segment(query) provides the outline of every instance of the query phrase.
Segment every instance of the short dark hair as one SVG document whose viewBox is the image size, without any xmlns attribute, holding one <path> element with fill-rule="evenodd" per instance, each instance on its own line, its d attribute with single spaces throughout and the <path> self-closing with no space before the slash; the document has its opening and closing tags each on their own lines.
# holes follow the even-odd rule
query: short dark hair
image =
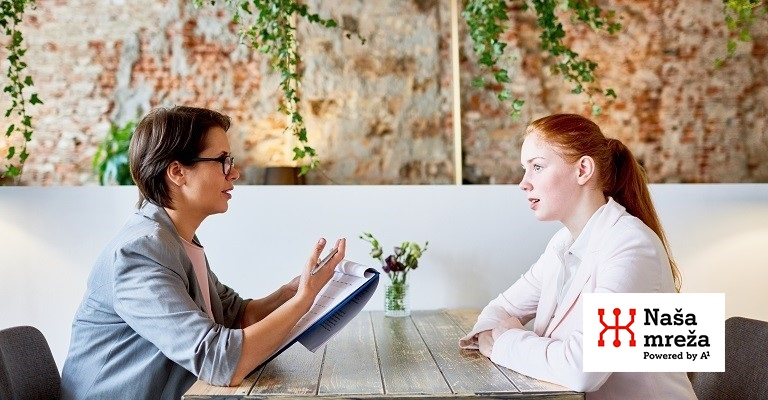
<svg viewBox="0 0 768 400">
<path fill-rule="evenodd" d="M 172 161 L 178 161 L 185 165 L 192 165 L 191 160 L 199 155 L 202 150 L 204 136 L 211 128 L 219 127 L 227 131 L 231 122 L 228 116 L 208 109 L 183 106 L 177 106 L 170 108 L 157 108 L 148 113 L 136 126 L 129 148 L 129 162 L 131 175 L 140 192 L 138 206 L 141 207 L 146 201 L 162 207 L 173 208 L 169 189 L 165 180 L 165 171 Z"/>
</svg>

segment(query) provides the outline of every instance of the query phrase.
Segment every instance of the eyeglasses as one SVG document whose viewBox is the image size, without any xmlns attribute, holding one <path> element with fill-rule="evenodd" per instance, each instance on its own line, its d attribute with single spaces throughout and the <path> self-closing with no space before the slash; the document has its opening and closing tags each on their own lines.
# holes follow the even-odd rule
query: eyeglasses
<svg viewBox="0 0 768 400">
<path fill-rule="evenodd" d="M 218 162 L 222 164 L 222 170 L 225 176 L 228 176 L 235 164 L 234 161 L 234 156 L 223 155 L 215 158 L 204 158 L 200 157 L 191 159 L 190 162 L 193 163 L 205 161 L 214 161 Z"/>
</svg>

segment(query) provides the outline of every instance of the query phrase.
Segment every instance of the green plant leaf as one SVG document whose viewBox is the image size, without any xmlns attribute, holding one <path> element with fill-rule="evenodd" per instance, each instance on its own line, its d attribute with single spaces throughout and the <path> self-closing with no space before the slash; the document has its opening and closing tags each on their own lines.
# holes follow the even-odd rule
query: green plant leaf
<svg viewBox="0 0 768 400">
<path fill-rule="evenodd" d="M 34 86 L 33 77 L 23 74 L 28 65 L 23 59 L 26 49 L 23 44 L 23 36 L 21 31 L 16 29 L 21 25 L 27 6 L 33 4 L 35 0 L 1 0 L 0 5 L 0 24 L 9 40 L 3 41 L 8 52 L 6 58 L 8 62 L 7 76 L 9 83 L 3 87 L 3 93 L 7 93 L 11 100 L 10 105 L 5 111 L 4 116 L 8 118 L 14 115 L 20 119 L 20 126 L 12 123 L 6 131 L 6 136 L 12 139 L 16 136 L 21 136 L 24 140 L 18 152 L 16 146 L 10 146 L 4 156 L 5 159 L 10 160 L 18 153 L 19 165 L 6 165 L 3 176 L 18 177 L 22 170 L 23 165 L 28 157 L 27 146 L 32 137 L 32 118 L 29 114 L 28 105 L 34 105 L 42 103 L 35 92 L 27 99 L 24 89 Z"/>
<path fill-rule="evenodd" d="M 92 162 L 93 169 L 96 174 L 101 185 L 132 185 L 134 183 L 130 174 L 129 161 L 129 145 L 136 125 L 135 121 L 129 121 L 122 126 L 112 123 L 109 131 L 97 149 Z"/>
<path fill-rule="evenodd" d="M 589 0 L 531 0 L 517 4 L 513 7 L 505 0 L 465 0 L 462 14 L 469 29 L 469 34 L 473 42 L 473 48 L 481 67 L 494 71 L 494 78 L 499 85 L 497 97 L 502 102 L 510 102 L 512 109 L 511 116 L 516 119 L 521 115 L 520 111 L 524 103 L 511 94 L 508 84 L 512 81 L 507 70 L 499 68 L 498 63 L 503 54 L 506 44 L 500 40 L 500 34 L 504 32 L 510 12 L 526 12 L 530 10 L 535 11 L 537 24 L 540 29 L 539 45 L 556 64 L 551 65 L 551 70 L 573 84 L 572 92 L 576 94 L 586 94 L 593 103 L 592 91 L 584 91 L 584 83 L 592 83 L 596 81 L 594 73 L 598 65 L 591 60 L 583 59 L 566 44 L 566 33 L 560 20 L 559 14 L 570 18 L 573 25 L 584 24 L 596 31 L 605 31 L 609 34 L 613 34 L 621 29 L 621 24 L 614 21 L 615 14 L 613 10 L 605 11 Z M 483 87 L 481 78 L 473 78 L 472 87 Z M 598 87 L 595 93 L 603 91 Z M 615 92 L 609 92 L 615 97 Z"/>
<path fill-rule="evenodd" d="M 298 68 L 301 62 L 296 37 L 296 19 L 301 18 L 312 24 L 328 28 L 338 28 L 338 23 L 331 18 L 325 18 L 309 10 L 308 6 L 295 0 L 228 0 L 227 4 L 233 8 L 233 22 L 239 27 L 241 38 L 255 50 L 267 55 L 274 72 L 282 79 L 279 85 L 283 95 L 277 111 L 287 115 L 290 123 L 285 132 L 296 136 L 300 143 L 294 150 L 294 160 L 303 160 L 308 163 L 301 167 L 314 168 L 317 164 L 315 150 L 307 146 L 308 140 L 300 108 L 301 100 L 298 90 L 301 78 Z M 255 16 L 247 19 L 239 18 L 240 11 Z M 365 40 L 358 36 L 363 44 Z"/>
</svg>

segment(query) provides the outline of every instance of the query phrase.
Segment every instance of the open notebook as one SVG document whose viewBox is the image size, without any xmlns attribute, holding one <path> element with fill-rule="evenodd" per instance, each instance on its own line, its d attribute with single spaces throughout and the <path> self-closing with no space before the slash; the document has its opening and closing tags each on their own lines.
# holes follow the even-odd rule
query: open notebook
<svg viewBox="0 0 768 400">
<path fill-rule="evenodd" d="M 314 352 L 328 341 L 359 313 L 375 292 L 379 278 L 379 272 L 373 268 L 347 260 L 342 260 L 336 267 L 334 276 L 318 294 L 311 308 L 297 323 L 281 346 L 262 365 L 273 359 L 296 342 L 300 343 L 309 350 Z"/>
</svg>

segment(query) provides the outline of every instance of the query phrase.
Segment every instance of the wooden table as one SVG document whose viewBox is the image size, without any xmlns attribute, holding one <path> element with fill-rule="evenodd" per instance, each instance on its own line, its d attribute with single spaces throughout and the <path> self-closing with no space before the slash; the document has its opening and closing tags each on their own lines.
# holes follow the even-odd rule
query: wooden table
<svg viewBox="0 0 768 400">
<path fill-rule="evenodd" d="M 254 399 L 271 397 L 292 398 L 322 397 L 330 399 L 349 398 L 382 399 L 424 398 L 435 399 L 479 396 L 490 399 L 546 399 L 569 400 L 584 399 L 584 395 L 553 384 L 537 380 L 496 365 L 475 350 L 463 350 L 458 347 L 458 339 L 471 329 L 479 310 L 425 310 L 412 312 L 411 318 L 385 318 L 382 312 L 362 312 L 322 348 L 315 353 L 310 352 L 299 344 L 294 345 L 265 366 L 256 370 L 237 387 L 217 387 L 198 381 L 188 390 L 182 399 Z"/>
</svg>

